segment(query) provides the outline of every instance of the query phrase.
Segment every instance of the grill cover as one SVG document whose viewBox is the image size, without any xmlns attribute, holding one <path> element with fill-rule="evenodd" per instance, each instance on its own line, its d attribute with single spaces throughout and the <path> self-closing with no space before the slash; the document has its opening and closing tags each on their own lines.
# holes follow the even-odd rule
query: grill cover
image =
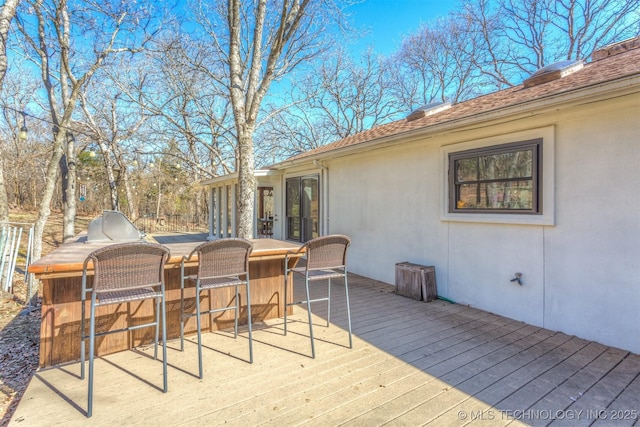
<svg viewBox="0 0 640 427">
<path fill-rule="evenodd" d="M 102 216 L 95 219 L 88 224 L 88 233 L 87 242 L 107 242 L 112 241 L 116 242 L 135 241 L 141 240 L 145 237 L 126 216 L 121 211 L 105 210 Z"/>
</svg>

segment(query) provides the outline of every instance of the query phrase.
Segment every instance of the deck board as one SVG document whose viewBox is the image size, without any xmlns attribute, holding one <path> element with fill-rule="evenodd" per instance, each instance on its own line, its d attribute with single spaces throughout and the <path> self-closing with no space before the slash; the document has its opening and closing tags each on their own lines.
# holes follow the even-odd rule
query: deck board
<svg viewBox="0 0 640 427">
<path fill-rule="evenodd" d="M 332 308 L 331 326 L 327 329 L 325 304 L 314 304 L 314 332 L 316 336 L 316 359 L 311 358 L 305 309 L 296 306 L 287 336 L 283 335 L 282 319 L 270 319 L 254 324 L 254 364 L 248 364 L 247 328 L 241 328 L 238 339 L 224 331 L 204 334 L 204 380 L 197 379 L 197 348 L 191 337 L 185 344 L 185 352 L 180 352 L 178 340 L 169 341 L 169 393 L 161 393 L 162 375 L 161 363 L 152 359 L 153 348 L 121 352 L 97 359 L 96 368 L 93 425 L 260 425 L 367 426 L 388 425 L 479 426 L 512 425 L 613 425 L 610 419 L 595 420 L 594 414 L 629 414 L 628 420 L 619 420 L 615 425 L 640 425 L 634 415 L 640 408 L 640 356 L 461 305 L 440 301 L 426 303 L 395 295 L 391 286 L 354 274 L 349 279 L 355 348 L 349 350 L 343 287 L 338 282 L 331 292 L 336 304 Z M 86 425 L 86 381 L 78 380 L 79 363 L 37 371 L 9 425 Z M 553 420 L 548 414 L 572 415 L 573 419 Z"/>
</svg>

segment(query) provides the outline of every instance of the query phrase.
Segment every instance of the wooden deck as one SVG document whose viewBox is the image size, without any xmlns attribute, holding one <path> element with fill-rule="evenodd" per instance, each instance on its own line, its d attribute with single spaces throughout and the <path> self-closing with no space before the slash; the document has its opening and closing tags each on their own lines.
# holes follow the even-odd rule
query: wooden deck
<svg viewBox="0 0 640 427">
<path fill-rule="evenodd" d="M 162 394 L 162 365 L 152 359 L 152 349 L 126 351 L 97 359 L 93 418 L 85 418 L 87 382 L 79 379 L 79 363 L 39 371 L 31 383 L 9 425 L 47 426 L 56 425 L 174 425 L 289 426 L 303 424 L 318 426 L 352 425 L 357 426 L 420 426 L 505 425 L 640 426 L 640 355 L 522 323 L 483 311 L 438 300 L 427 304 L 393 294 L 393 287 L 360 276 L 349 275 L 355 348 L 349 350 L 342 285 L 333 286 L 332 326 L 326 329 L 322 304 L 315 307 L 316 359 L 311 359 L 305 310 L 296 307 L 288 336 L 282 336 L 282 320 L 274 319 L 254 325 L 254 363 L 249 365 L 246 329 L 236 338 L 223 332 L 205 334 L 204 380 L 198 380 L 196 344 L 186 342 L 186 352 L 180 353 L 178 341 L 169 342 L 169 393 Z"/>
</svg>

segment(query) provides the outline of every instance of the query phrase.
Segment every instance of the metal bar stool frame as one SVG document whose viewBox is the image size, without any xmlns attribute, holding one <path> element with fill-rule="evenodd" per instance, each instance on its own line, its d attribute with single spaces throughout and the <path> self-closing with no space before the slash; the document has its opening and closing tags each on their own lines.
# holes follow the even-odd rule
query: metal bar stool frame
<svg viewBox="0 0 640 427">
<path fill-rule="evenodd" d="M 306 305 L 307 310 L 312 353 L 312 358 L 315 358 L 315 350 L 314 341 L 311 302 L 327 301 L 327 328 L 330 324 L 331 310 L 331 279 L 338 278 L 343 278 L 345 287 L 346 304 L 349 338 L 349 349 L 353 346 L 346 260 L 348 248 L 351 242 L 348 236 L 336 234 L 314 238 L 310 240 L 297 250 L 288 252 L 285 258 L 284 321 L 284 335 L 287 335 L 287 308 L 296 305 Z M 289 273 L 298 274 L 304 278 L 305 282 L 306 300 L 289 302 L 287 298 Z M 327 280 L 327 297 L 311 299 L 309 287 L 311 281 Z M 305 251 L 306 263 L 304 267 L 289 268 L 289 255 L 298 255 Z"/>
<path fill-rule="evenodd" d="M 95 338 L 115 333 L 140 329 L 155 326 L 154 360 L 157 360 L 160 325 L 162 330 L 163 392 L 167 391 L 166 314 L 164 268 L 170 254 L 169 249 L 161 245 L 142 242 L 126 242 L 111 245 L 98 249 L 89 254 L 83 264 L 81 306 L 81 379 L 85 379 L 85 341 L 89 340 L 89 361 L 87 417 L 92 417 L 93 399 L 93 387 L 95 348 Z M 153 298 L 156 302 L 155 321 L 108 331 L 96 332 L 96 307 L 142 301 Z M 86 333 L 86 301 L 90 293 L 89 334 Z M 93 268 L 93 283 L 91 287 L 87 286 L 88 266 L 91 261 Z"/>
<path fill-rule="evenodd" d="M 200 244 L 187 256 L 183 256 L 181 264 L 181 322 L 180 327 L 181 351 L 184 351 L 184 329 L 185 319 L 196 316 L 198 347 L 199 371 L 199 379 L 203 378 L 201 323 L 201 315 L 234 310 L 234 339 L 238 334 L 238 312 L 240 307 L 238 286 L 246 286 L 246 291 L 249 345 L 249 363 L 253 363 L 251 302 L 250 295 L 249 257 L 254 245 L 246 239 L 234 238 L 224 238 Z M 205 311 L 201 310 L 200 296 L 201 292 L 226 287 L 235 287 L 235 305 L 211 309 Z M 185 313 L 185 281 L 195 281 L 195 299 L 196 309 L 195 313 Z M 185 264 L 191 260 L 194 254 L 198 254 L 198 272 L 194 275 L 185 275 Z"/>
</svg>

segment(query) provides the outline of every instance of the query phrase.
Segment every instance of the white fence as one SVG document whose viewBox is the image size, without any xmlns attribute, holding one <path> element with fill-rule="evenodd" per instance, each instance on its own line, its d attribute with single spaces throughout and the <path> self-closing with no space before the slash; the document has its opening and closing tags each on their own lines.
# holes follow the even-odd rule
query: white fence
<svg viewBox="0 0 640 427">
<path fill-rule="evenodd" d="M 25 255 L 24 270 L 25 281 L 30 285 L 28 269 L 32 256 L 34 225 L 29 223 L 9 222 L 0 222 L 0 286 L 4 292 L 13 292 L 13 282 L 14 274 L 17 268 L 18 256 L 20 252 L 20 248 L 23 238 L 27 239 L 27 247 Z M 31 298 L 31 289 L 27 289 L 27 299 Z"/>
</svg>

